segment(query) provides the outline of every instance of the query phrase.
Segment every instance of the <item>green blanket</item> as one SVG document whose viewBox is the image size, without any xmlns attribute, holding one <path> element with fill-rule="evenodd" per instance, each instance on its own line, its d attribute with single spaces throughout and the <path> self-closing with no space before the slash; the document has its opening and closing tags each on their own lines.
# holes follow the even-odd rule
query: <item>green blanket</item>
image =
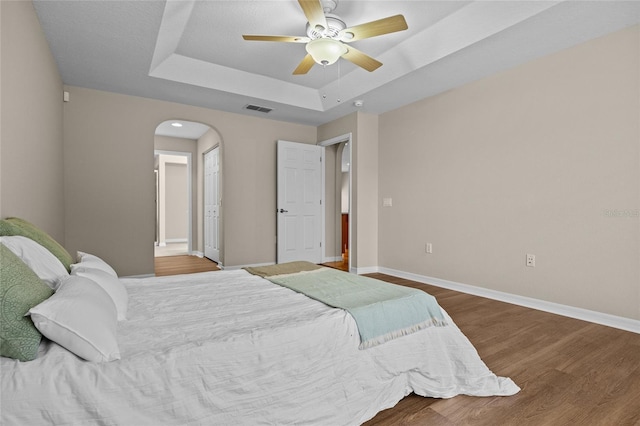
<svg viewBox="0 0 640 426">
<path fill-rule="evenodd" d="M 277 275 L 290 274 L 299 272 L 316 270 L 324 267 L 305 261 L 294 261 L 292 262 L 264 266 L 248 267 L 243 268 L 254 275 L 257 275 L 264 278 Z"/>
<path fill-rule="evenodd" d="M 430 326 L 439 326 L 446 325 L 442 312 L 434 297 L 422 291 L 332 269 L 312 265 L 315 267 L 304 267 L 301 272 L 290 272 L 291 268 L 287 266 L 279 268 L 289 272 L 280 275 L 273 275 L 276 271 L 266 271 L 262 276 L 274 283 L 291 289 L 330 306 L 343 309 L 350 313 L 355 320 L 359 331 L 362 349 L 371 347 Z"/>
</svg>

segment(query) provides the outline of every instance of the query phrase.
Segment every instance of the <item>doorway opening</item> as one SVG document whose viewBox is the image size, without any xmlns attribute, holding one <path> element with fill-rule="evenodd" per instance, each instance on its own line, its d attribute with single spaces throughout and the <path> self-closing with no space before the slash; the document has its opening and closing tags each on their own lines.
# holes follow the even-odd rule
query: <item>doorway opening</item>
<svg viewBox="0 0 640 426">
<path fill-rule="evenodd" d="M 327 208 L 325 215 L 325 227 L 329 228 L 328 239 L 333 242 L 333 248 L 328 244 L 324 246 L 331 252 L 326 255 L 325 265 L 351 272 L 353 247 L 352 225 L 352 218 L 350 217 L 352 192 L 351 180 L 351 163 L 352 135 L 350 133 L 320 142 L 317 144 L 326 148 L 326 155 L 335 156 L 333 161 L 328 161 L 323 180 L 329 183 L 326 188 Z M 330 196 L 334 201 L 329 202 Z M 333 163 L 333 167 L 327 166 Z"/>
<path fill-rule="evenodd" d="M 187 152 L 154 150 L 154 169 L 156 180 L 156 234 L 154 253 L 156 257 L 184 255 L 192 253 L 192 245 L 191 236 L 192 232 L 191 211 L 192 202 L 191 195 L 192 182 L 191 177 L 192 170 L 191 153 Z"/>
<path fill-rule="evenodd" d="M 154 147 L 156 184 L 155 195 L 156 204 L 155 215 L 155 234 L 154 253 L 157 258 L 185 255 L 204 257 L 203 239 L 204 235 L 203 216 L 203 196 L 204 175 L 203 153 L 215 146 L 221 146 L 221 136 L 210 125 L 179 119 L 164 121 L 156 127 L 154 137 Z"/>
</svg>

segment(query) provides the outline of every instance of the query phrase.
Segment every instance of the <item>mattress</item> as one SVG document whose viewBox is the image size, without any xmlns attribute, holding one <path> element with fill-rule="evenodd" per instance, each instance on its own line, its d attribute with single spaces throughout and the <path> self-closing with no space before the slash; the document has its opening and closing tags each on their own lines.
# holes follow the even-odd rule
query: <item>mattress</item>
<svg viewBox="0 0 640 426">
<path fill-rule="evenodd" d="M 448 398 L 461 394 L 477 396 L 512 395 L 520 390 L 510 379 L 494 375 L 482 361 L 473 346 L 443 310 L 448 326 L 427 328 L 368 349 L 359 349 L 359 335 L 355 321 L 347 312 L 329 306 L 242 270 L 122 280 L 129 294 L 128 319 L 117 324 L 121 359 L 106 363 L 93 363 L 82 360 L 55 343 L 43 340 L 38 358 L 30 363 L 1 358 L 0 423 L 4 425 L 24 424 L 87 425 L 240 425 L 244 424 L 357 425 L 373 417 L 379 411 L 391 407 L 411 392 L 427 397 Z"/>
</svg>

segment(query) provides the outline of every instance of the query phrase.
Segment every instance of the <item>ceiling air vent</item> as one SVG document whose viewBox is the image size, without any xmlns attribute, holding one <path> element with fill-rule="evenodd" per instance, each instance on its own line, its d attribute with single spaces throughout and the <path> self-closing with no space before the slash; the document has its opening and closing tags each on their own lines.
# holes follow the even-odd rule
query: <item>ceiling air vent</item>
<svg viewBox="0 0 640 426">
<path fill-rule="evenodd" d="M 272 111 L 272 108 L 265 107 L 256 105 L 249 104 L 244 107 L 244 108 L 248 110 L 256 111 L 264 113 L 268 113 Z"/>
</svg>

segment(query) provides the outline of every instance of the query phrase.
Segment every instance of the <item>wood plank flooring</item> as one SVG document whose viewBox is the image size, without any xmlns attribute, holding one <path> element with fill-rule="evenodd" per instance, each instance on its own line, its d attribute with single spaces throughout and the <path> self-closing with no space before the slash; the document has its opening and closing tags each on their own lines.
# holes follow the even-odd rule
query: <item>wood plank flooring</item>
<svg viewBox="0 0 640 426">
<path fill-rule="evenodd" d="M 474 345 L 484 361 L 495 374 L 512 378 L 522 389 L 519 394 L 509 397 L 476 397 L 460 396 L 445 400 L 419 397 L 413 394 L 403 399 L 393 408 L 380 413 L 364 425 L 547 425 L 551 426 L 566 425 L 640 426 L 640 334 L 633 333 L 522 307 L 380 274 L 370 274 L 371 277 L 424 290 L 433 295 Z"/>
<path fill-rule="evenodd" d="M 154 263 L 155 275 L 158 276 L 175 275 L 180 274 L 201 272 L 214 271 L 220 270 L 216 263 L 206 258 L 200 258 L 196 256 L 184 255 L 174 256 L 154 257 Z"/>
<path fill-rule="evenodd" d="M 336 269 L 344 271 L 348 271 L 349 269 L 348 261 L 339 261 L 335 262 L 330 262 L 324 263 L 321 265 Z"/>
<path fill-rule="evenodd" d="M 479 397 L 459 396 L 449 399 L 425 398 L 411 394 L 399 402 L 395 407 L 381 412 L 364 425 L 368 426 L 477 425 L 483 426 L 510 425 L 543 425 L 556 426 L 573 425 L 640 426 L 640 335 L 582 321 L 381 274 L 368 274 L 373 278 L 421 289 L 433 295 L 474 345 L 489 368 L 498 375 L 512 378 L 523 390 L 518 394 L 510 397 Z M 187 265 L 172 270 L 189 271 Z"/>
</svg>

